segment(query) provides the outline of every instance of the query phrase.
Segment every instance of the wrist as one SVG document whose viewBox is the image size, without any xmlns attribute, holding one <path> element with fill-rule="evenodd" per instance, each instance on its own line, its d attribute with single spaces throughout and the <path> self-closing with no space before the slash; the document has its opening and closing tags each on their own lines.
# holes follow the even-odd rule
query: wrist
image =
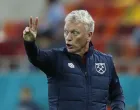
<svg viewBox="0 0 140 110">
<path fill-rule="evenodd" d="M 26 41 L 30 41 L 31 42 L 35 41 L 35 37 L 28 35 L 26 35 L 22 38 Z"/>
</svg>

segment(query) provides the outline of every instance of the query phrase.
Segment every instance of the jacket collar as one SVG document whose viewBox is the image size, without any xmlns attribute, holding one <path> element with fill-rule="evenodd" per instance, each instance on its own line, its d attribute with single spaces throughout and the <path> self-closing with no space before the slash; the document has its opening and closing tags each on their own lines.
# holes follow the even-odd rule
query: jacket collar
<svg viewBox="0 0 140 110">
<path fill-rule="evenodd" d="M 75 60 L 79 62 L 79 60 L 81 64 L 82 59 L 83 59 L 80 55 L 71 53 L 70 54 L 67 50 L 65 46 L 64 51 L 68 56 L 69 58 Z M 94 47 L 91 41 L 89 44 L 89 49 L 84 55 L 84 56 L 87 60 L 87 57 L 89 57 L 93 54 L 94 50 Z"/>
</svg>

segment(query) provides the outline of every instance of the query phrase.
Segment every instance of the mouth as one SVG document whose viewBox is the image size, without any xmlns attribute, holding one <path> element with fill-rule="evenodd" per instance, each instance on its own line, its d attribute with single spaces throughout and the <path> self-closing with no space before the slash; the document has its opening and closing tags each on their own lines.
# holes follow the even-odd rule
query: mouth
<svg viewBox="0 0 140 110">
<path fill-rule="evenodd" d="M 70 44 L 66 44 L 66 46 L 68 49 L 72 49 L 73 46 Z"/>
</svg>

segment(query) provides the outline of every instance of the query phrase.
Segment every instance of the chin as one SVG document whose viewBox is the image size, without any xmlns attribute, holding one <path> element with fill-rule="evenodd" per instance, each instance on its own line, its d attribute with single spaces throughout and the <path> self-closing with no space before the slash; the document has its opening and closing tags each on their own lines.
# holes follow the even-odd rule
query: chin
<svg viewBox="0 0 140 110">
<path fill-rule="evenodd" d="M 73 49 L 68 49 L 66 50 L 70 53 L 75 53 L 75 50 Z"/>
</svg>

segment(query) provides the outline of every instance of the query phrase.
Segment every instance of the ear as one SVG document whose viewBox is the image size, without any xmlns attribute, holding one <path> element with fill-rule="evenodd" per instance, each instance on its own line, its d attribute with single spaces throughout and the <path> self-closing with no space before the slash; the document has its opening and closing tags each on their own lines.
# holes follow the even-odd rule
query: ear
<svg viewBox="0 0 140 110">
<path fill-rule="evenodd" d="M 90 32 L 88 33 L 87 42 L 90 42 L 92 38 L 93 32 Z"/>
</svg>

